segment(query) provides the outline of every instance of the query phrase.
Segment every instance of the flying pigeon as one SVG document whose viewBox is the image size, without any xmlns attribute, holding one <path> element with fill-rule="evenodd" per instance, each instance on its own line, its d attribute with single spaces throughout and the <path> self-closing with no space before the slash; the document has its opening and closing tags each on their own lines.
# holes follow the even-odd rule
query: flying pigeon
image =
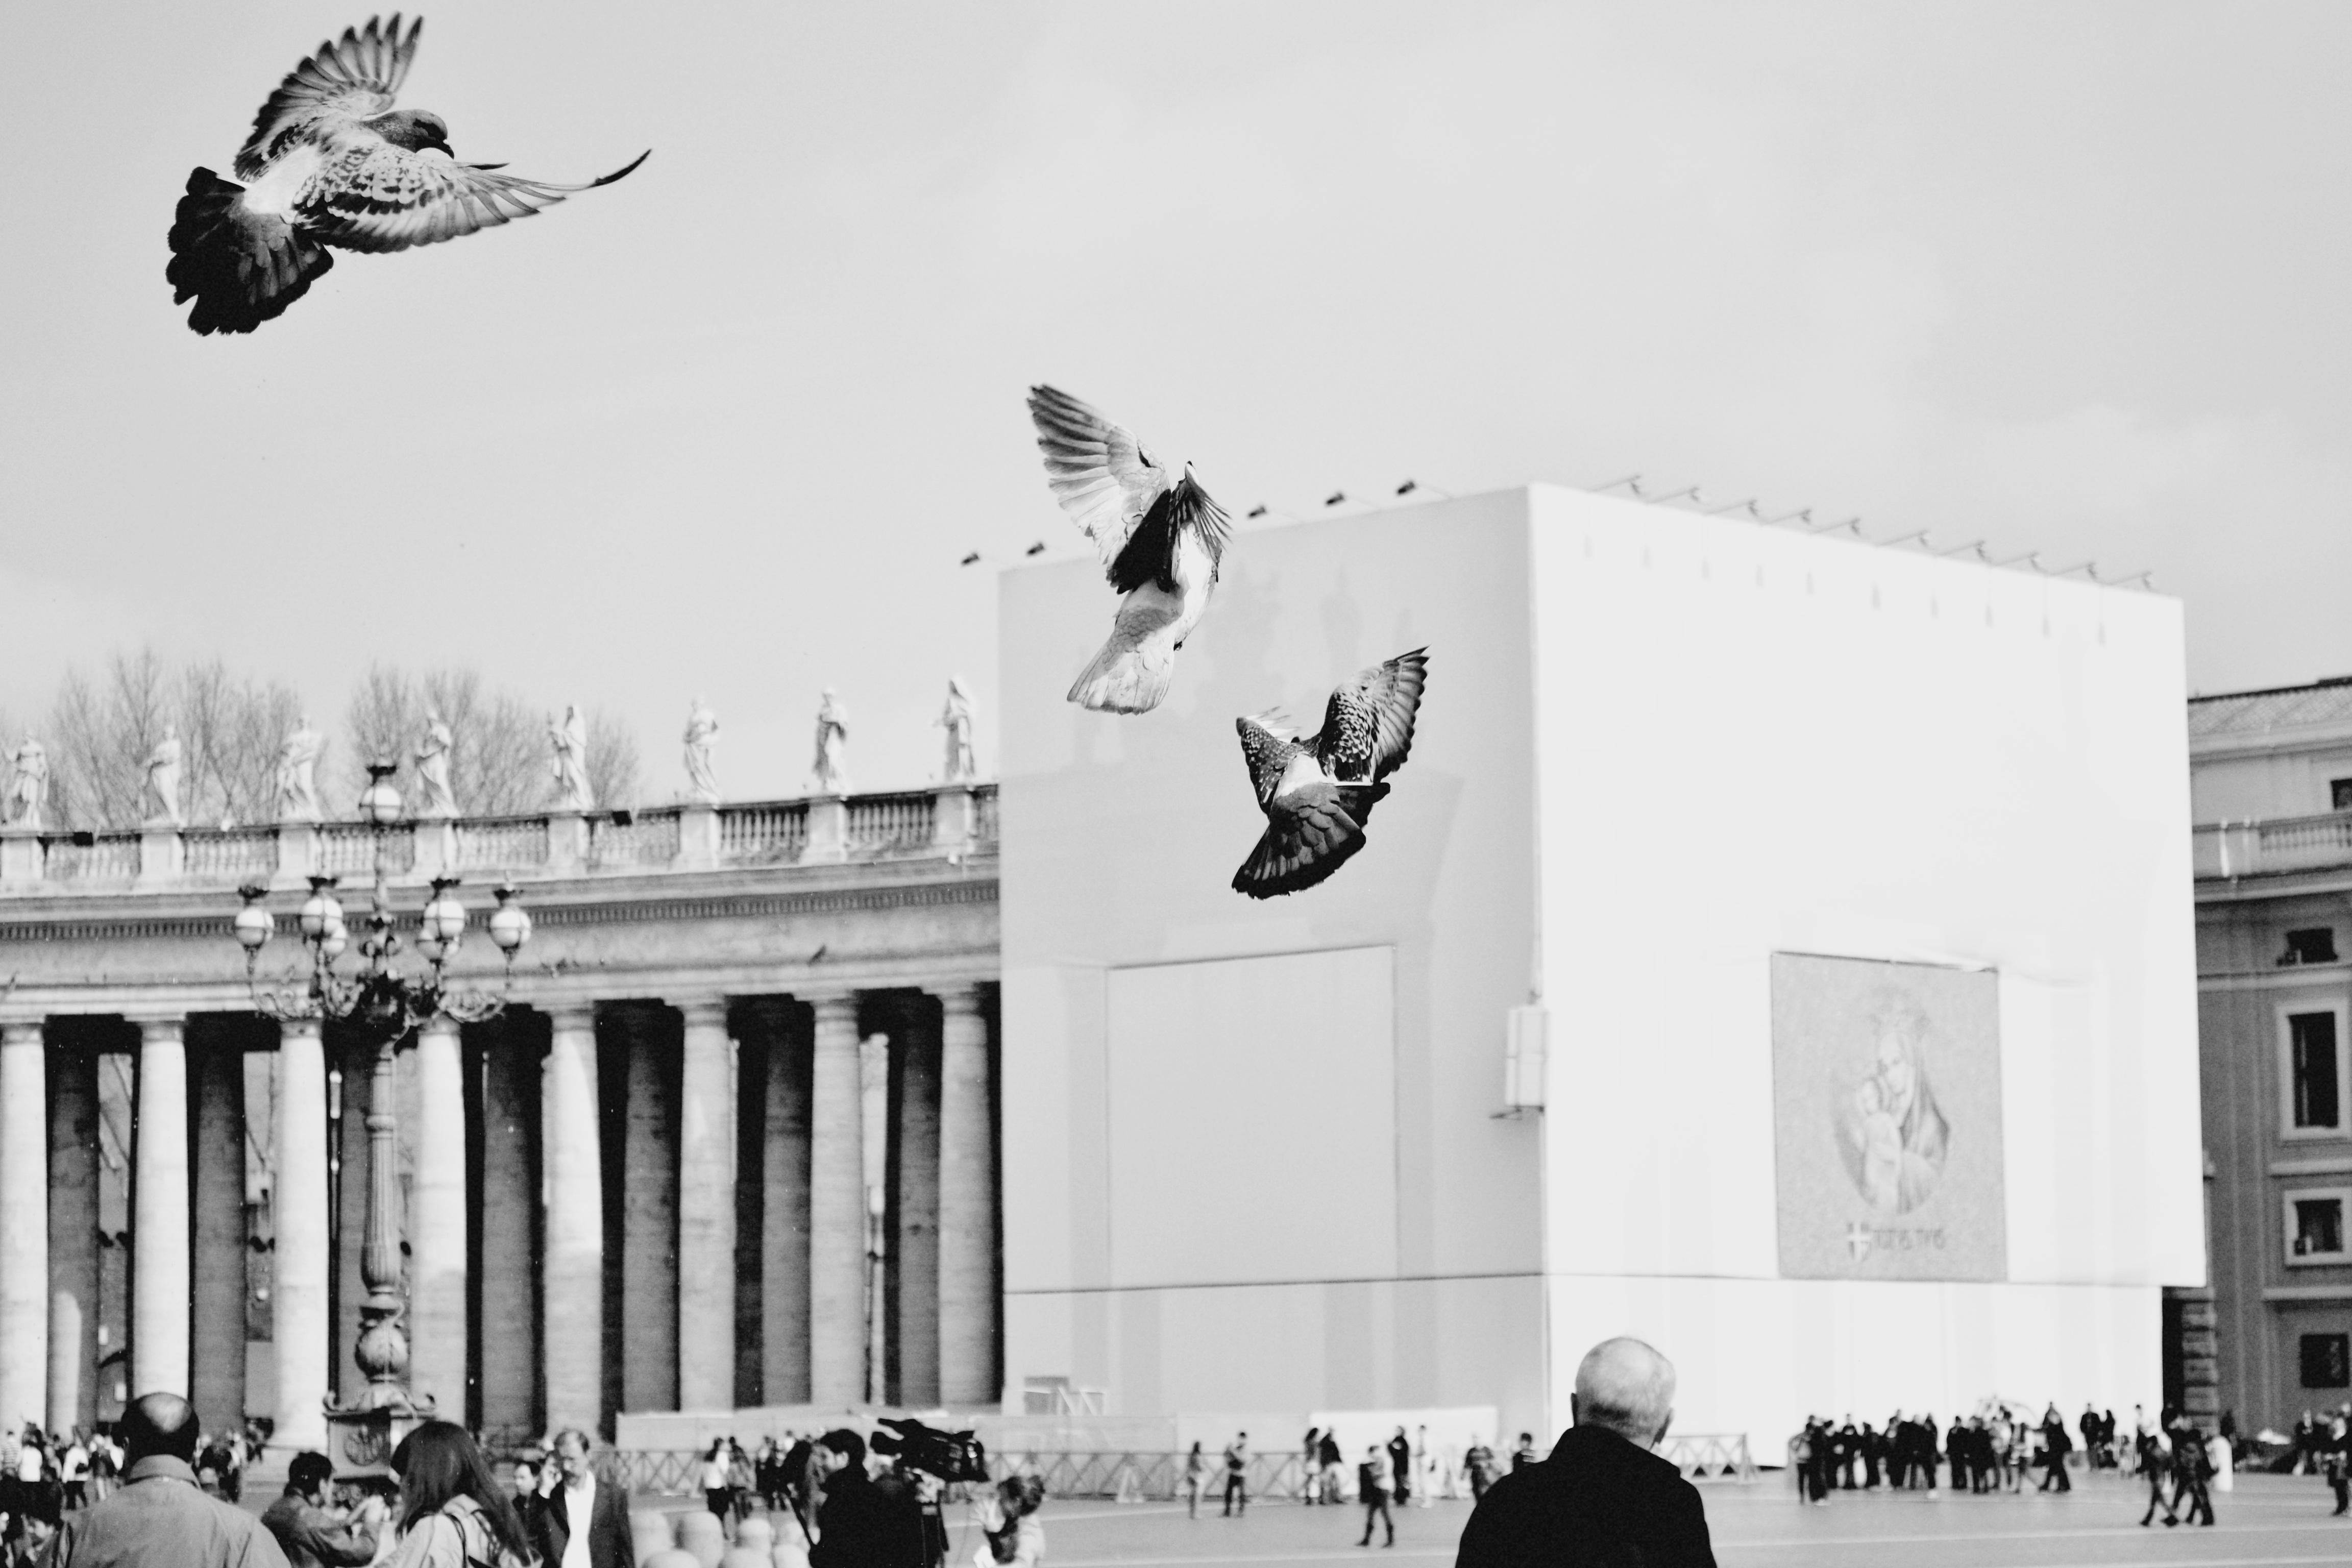
<svg viewBox="0 0 2352 1568">
<path fill-rule="evenodd" d="M 1149 712 L 1165 698 L 1172 675 L 1174 655 L 1205 614 L 1230 531 L 1229 519 L 1198 484 L 1188 463 L 1180 475 L 1162 468 L 1136 437 L 1089 405 L 1049 385 L 1032 386 L 1028 400 L 1052 489 L 1063 508 L 1099 549 L 1110 584 L 1122 595 L 1112 635 L 1067 692 L 1066 700 L 1090 709 L 1123 713 Z"/>
<path fill-rule="evenodd" d="M 504 165 L 456 163 L 444 120 L 432 111 L 391 107 L 416 50 L 421 17 L 403 34 L 398 14 L 324 43 L 289 74 L 262 107 L 233 167 L 242 185 L 202 166 L 192 171 L 168 237 L 173 257 L 166 272 L 176 303 L 195 300 L 187 325 L 197 333 L 247 332 L 280 313 L 333 265 L 328 247 L 356 251 L 390 251 L 446 240 L 532 214 L 573 192 L 610 184 L 634 171 L 647 154 L 587 184 L 552 184 L 491 172 Z"/>
<path fill-rule="evenodd" d="M 1363 847 L 1370 811 L 1391 792 L 1386 780 L 1408 757 L 1427 666 L 1425 648 L 1412 650 L 1359 673 L 1335 689 L 1328 699 L 1321 730 L 1304 740 L 1270 712 L 1235 721 L 1243 750 L 1267 828 L 1232 881 L 1234 889 L 1258 900 L 1320 884 Z"/>
</svg>

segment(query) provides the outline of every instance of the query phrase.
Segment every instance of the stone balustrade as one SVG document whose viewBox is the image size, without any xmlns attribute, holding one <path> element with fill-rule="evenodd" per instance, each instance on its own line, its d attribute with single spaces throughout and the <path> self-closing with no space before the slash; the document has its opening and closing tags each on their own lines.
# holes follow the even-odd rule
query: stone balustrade
<svg viewBox="0 0 2352 1568">
<path fill-rule="evenodd" d="M 2200 879 L 2226 879 L 2352 865 L 2352 811 L 2304 816 L 2231 821 L 2197 826 L 2192 831 L 2193 874 Z"/>
<path fill-rule="evenodd" d="M 401 821 L 382 832 L 391 880 L 418 883 L 442 873 L 524 880 L 941 856 L 993 849 L 996 835 L 996 786 L 962 784 L 913 791 L 709 805 L 692 804 L 639 810 Z M 296 888 L 315 873 L 362 879 L 373 873 L 379 835 L 363 822 L 341 821 L 241 827 L 58 832 L 0 828 L 0 897 L 236 887 L 251 881 Z"/>
</svg>

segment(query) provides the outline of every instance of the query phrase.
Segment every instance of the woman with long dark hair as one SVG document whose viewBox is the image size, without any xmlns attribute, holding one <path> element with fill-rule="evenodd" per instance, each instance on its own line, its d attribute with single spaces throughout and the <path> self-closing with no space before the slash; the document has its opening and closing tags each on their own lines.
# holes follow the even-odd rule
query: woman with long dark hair
<svg viewBox="0 0 2352 1568">
<path fill-rule="evenodd" d="M 467 1568 L 469 1561 L 503 1565 L 532 1562 L 531 1549 L 518 1515 L 471 1437 L 457 1424 L 436 1420 L 421 1424 L 396 1446 L 390 1463 L 401 1484 L 400 1544 L 394 1568 Z"/>
</svg>

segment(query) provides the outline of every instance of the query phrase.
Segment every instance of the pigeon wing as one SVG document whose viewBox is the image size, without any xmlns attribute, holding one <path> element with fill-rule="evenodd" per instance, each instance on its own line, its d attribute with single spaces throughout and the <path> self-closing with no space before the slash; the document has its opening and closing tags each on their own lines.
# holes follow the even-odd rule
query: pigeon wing
<svg viewBox="0 0 2352 1568">
<path fill-rule="evenodd" d="M 1296 735 L 1273 721 L 1271 713 L 1236 719 L 1236 728 L 1261 810 L 1270 810 L 1278 786 L 1292 760 L 1304 749 Z"/>
<path fill-rule="evenodd" d="M 562 184 L 530 180 L 368 139 L 353 139 L 336 152 L 301 191 L 296 205 L 304 227 L 328 245 L 360 252 L 387 252 L 444 241 L 531 215 L 573 193 L 608 184 L 635 170 L 649 152 L 617 171 L 585 184 Z"/>
<path fill-rule="evenodd" d="M 290 146 L 331 138 L 354 122 L 389 111 L 413 59 L 423 21 L 418 17 L 402 36 L 402 17 L 394 13 L 386 26 L 373 17 L 362 30 L 346 29 L 340 40 L 328 40 L 288 75 L 257 113 L 252 131 L 235 163 L 236 174 L 247 182 L 255 180 Z"/>
<path fill-rule="evenodd" d="M 1349 742 L 1368 752 L 1372 781 L 1381 780 L 1402 766 L 1409 754 L 1419 705 L 1426 676 L 1426 648 L 1414 649 L 1363 671 L 1333 694 L 1320 745 L 1332 745 L 1332 710 L 1347 709 L 1350 729 Z"/>
<path fill-rule="evenodd" d="M 1032 386 L 1027 399 L 1052 488 L 1059 503 L 1096 545 L 1108 569 L 1115 570 L 1138 527 L 1173 482 L 1132 434 L 1088 405 L 1052 386 Z"/>
</svg>

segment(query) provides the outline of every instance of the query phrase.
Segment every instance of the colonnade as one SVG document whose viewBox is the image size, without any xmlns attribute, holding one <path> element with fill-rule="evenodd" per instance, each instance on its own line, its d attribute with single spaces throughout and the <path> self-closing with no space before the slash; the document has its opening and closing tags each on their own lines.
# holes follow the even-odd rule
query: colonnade
<svg viewBox="0 0 2352 1568">
<path fill-rule="evenodd" d="M 998 1163 L 992 1086 L 992 987 L 960 981 L 937 986 L 541 1003 L 482 1025 L 428 1024 L 401 1073 L 403 1168 L 386 1173 L 404 1249 L 411 1387 L 447 1415 L 498 1431 L 606 1426 L 615 1411 L 891 1402 L 971 1407 L 998 1400 Z M 141 1015 L 0 1023 L 0 1428 L 36 1417 L 57 1428 L 89 1425 L 116 1391 L 187 1394 L 208 1424 L 267 1414 L 279 1443 L 318 1447 L 326 1399 L 352 1394 L 370 1117 L 379 1116 L 371 1044 L 334 1025 L 221 1014 Z M 124 1237 L 99 1226 L 98 1059 L 127 1057 L 134 1079 Z M 275 1049 L 267 1236 L 247 1236 L 242 1205 L 247 1118 L 240 1065 L 247 1052 Z M 266 1321 L 271 1408 L 244 1411 L 247 1251 L 268 1253 Z M 106 1329 L 100 1255 L 128 1244 L 120 1331 Z"/>
</svg>

